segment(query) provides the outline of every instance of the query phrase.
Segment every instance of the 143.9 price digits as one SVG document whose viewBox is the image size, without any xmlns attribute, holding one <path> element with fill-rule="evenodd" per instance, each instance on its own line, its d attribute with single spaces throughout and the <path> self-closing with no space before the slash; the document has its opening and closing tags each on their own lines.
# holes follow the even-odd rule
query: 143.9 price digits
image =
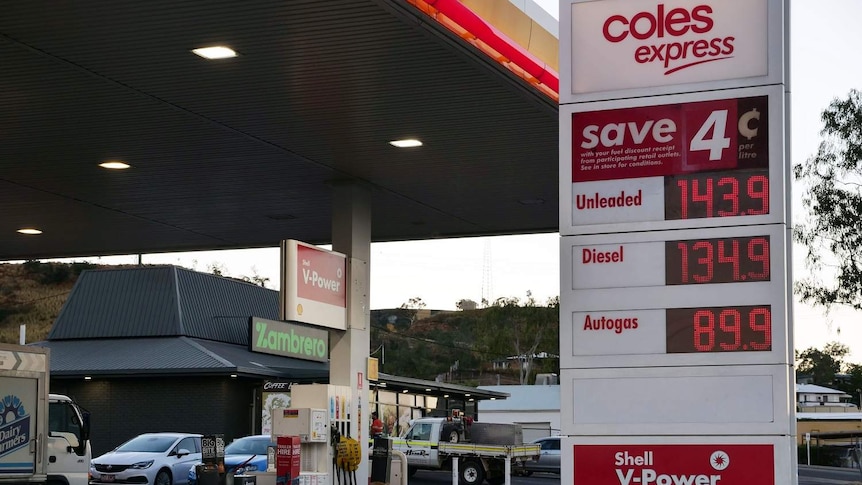
<svg viewBox="0 0 862 485">
<path fill-rule="evenodd" d="M 770 351 L 772 335 L 771 316 L 771 306 L 766 305 L 746 306 L 670 309 L 666 310 L 666 353 L 734 352 L 743 351 Z"/>
<path fill-rule="evenodd" d="M 698 173 L 698 174 L 665 177 L 665 220 L 672 220 L 769 214 L 769 187 L 768 170 L 764 169 L 742 171 Z"/>
</svg>

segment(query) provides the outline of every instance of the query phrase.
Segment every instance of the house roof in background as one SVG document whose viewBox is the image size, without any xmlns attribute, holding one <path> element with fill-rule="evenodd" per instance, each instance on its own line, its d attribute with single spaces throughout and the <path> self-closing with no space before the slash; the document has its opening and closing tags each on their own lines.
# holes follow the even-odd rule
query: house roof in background
<svg viewBox="0 0 862 485">
<path fill-rule="evenodd" d="M 842 391 L 834 389 L 812 384 L 796 384 L 796 393 L 823 394 L 841 395 L 849 397 L 851 396 Z"/>
<path fill-rule="evenodd" d="M 560 411 L 560 385 L 500 385 L 498 386 L 479 386 L 480 389 L 490 392 L 501 392 L 511 395 L 504 400 L 482 401 L 479 405 L 479 412 L 508 411 Z"/>
</svg>

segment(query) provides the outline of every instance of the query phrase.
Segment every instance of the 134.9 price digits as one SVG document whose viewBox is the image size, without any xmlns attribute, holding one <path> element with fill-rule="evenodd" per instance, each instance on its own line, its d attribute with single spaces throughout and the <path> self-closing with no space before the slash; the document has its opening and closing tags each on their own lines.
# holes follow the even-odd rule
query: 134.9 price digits
<svg viewBox="0 0 862 485">
<path fill-rule="evenodd" d="M 665 247 L 666 274 L 666 285 L 704 284 L 738 282 L 770 281 L 770 237 L 765 236 L 667 241 Z"/>
<path fill-rule="evenodd" d="M 743 351 L 770 351 L 772 337 L 771 314 L 771 306 L 766 305 L 744 306 L 670 309 L 666 309 L 666 353 L 734 352 Z"/>
</svg>

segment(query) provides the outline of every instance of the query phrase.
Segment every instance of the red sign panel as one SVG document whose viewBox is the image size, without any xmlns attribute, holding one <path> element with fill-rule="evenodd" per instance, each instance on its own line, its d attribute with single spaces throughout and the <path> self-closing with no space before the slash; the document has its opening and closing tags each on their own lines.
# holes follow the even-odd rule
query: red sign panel
<svg viewBox="0 0 862 485">
<path fill-rule="evenodd" d="M 299 476 L 301 469 L 301 445 L 299 436 L 278 436 L 276 439 L 277 448 L 276 453 L 276 469 L 278 478 L 287 477 L 287 483 L 292 483 L 290 480 Z"/>
<path fill-rule="evenodd" d="M 747 169 L 768 168 L 768 141 L 767 96 L 730 99 L 574 113 L 572 117 L 572 182 L 578 182 L 678 175 L 695 173 Z"/>
<path fill-rule="evenodd" d="M 574 482 L 595 485 L 774 485 L 774 446 L 764 444 L 671 444 L 665 445 L 574 445 Z"/>
<path fill-rule="evenodd" d="M 299 261 L 297 267 L 297 293 L 298 297 L 346 308 L 346 262 L 345 257 L 319 249 L 299 244 L 297 244 L 297 253 Z"/>
</svg>

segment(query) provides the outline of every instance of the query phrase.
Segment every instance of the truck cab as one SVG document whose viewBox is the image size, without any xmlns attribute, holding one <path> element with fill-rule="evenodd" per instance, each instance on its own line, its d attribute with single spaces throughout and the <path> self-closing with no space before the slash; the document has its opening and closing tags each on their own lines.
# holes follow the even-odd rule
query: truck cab
<svg viewBox="0 0 862 485">
<path fill-rule="evenodd" d="M 91 451 L 89 437 L 90 430 L 89 413 L 80 408 L 72 399 L 64 395 L 54 394 L 49 394 L 48 429 L 47 451 L 48 461 L 47 465 L 48 485 L 86 485 L 88 481 L 89 465 L 91 457 Z"/>
</svg>

